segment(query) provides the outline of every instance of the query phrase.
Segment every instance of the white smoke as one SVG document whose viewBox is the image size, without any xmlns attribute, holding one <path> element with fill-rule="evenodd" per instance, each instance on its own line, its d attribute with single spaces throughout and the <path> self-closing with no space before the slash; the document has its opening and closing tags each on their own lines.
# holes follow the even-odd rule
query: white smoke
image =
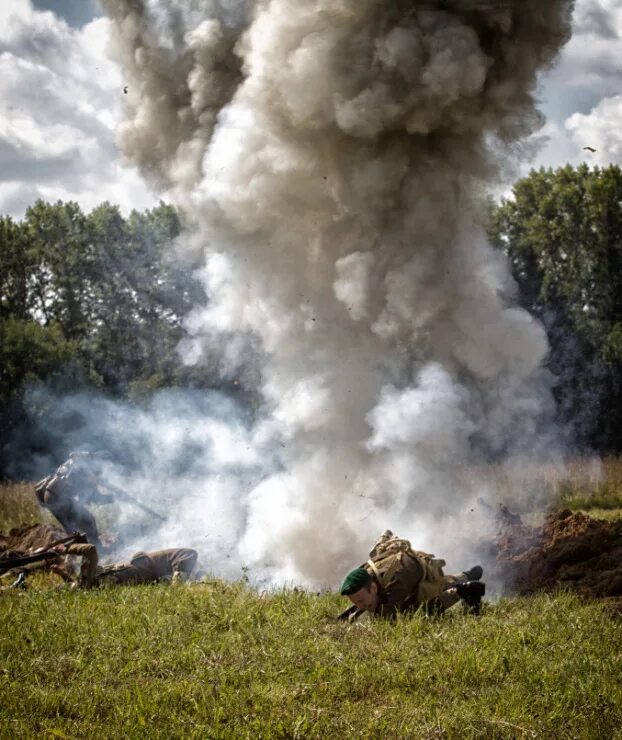
<svg viewBox="0 0 622 740">
<path fill-rule="evenodd" d="M 548 349 L 543 329 L 512 303 L 514 289 L 504 259 L 486 243 L 482 214 L 486 189 L 512 156 L 513 146 L 542 123 L 533 102 L 538 72 L 549 64 L 568 37 L 572 0 L 531 3 L 522 0 L 490 1 L 344 0 L 194 0 L 190 1 L 102 0 L 114 24 L 114 51 L 128 73 L 128 119 L 120 135 L 126 156 L 172 192 L 195 226 L 185 243 L 188 254 L 205 259 L 201 272 L 210 300 L 188 317 L 184 352 L 189 362 L 219 362 L 222 375 L 256 385 L 264 401 L 249 435 L 265 473 L 260 483 L 221 509 L 222 526 L 236 532 L 237 555 L 258 572 L 309 583 L 334 583 L 345 569 L 360 560 L 385 526 L 449 558 L 457 531 L 448 520 L 482 490 L 477 480 L 462 473 L 494 453 L 515 460 L 547 442 L 542 427 L 551 408 L 548 378 L 542 367 Z M 191 497 L 183 503 L 189 517 L 201 516 Z"/>
</svg>

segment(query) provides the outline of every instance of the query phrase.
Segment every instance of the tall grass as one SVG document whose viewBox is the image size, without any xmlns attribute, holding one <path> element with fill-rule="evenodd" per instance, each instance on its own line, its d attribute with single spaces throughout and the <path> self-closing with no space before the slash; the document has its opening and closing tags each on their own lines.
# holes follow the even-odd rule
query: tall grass
<svg viewBox="0 0 622 740">
<path fill-rule="evenodd" d="M 503 502 L 511 508 L 523 513 L 564 508 L 587 511 L 596 510 L 612 510 L 622 508 L 622 458 L 579 458 L 555 464 L 513 464 L 481 466 L 464 470 L 464 477 L 481 490 L 483 498 L 491 502 Z"/>
<path fill-rule="evenodd" d="M 38 503 L 34 490 L 34 484 L 22 482 L 20 483 L 7 483 L 0 486 L 0 531 L 7 531 L 12 528 L 25 524 L 32 524 L 43 521 L 55 521 Z"/>
</svg>

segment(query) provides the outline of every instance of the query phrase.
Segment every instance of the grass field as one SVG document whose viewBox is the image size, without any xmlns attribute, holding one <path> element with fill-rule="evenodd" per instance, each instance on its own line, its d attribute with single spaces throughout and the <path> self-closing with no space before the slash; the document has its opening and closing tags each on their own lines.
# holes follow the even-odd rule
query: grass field
<svg viewBox="0 0 622 740">
<path fill-rule="evenodd" d="M 112 588 L 83 592 L 54 587 L 52 576 L 37 576 L 28 592 L 9 590 L 0 595 L 0 738 L 508 738 L 622 738 L 622 615 L 613 603 L 582 601 L 566 593 L 507 599 L 488 605 L 479 619 L 455 610 L 436 620 L 417 616 L 389 624 L 375 621 L 346 626 L 330 619 L 348 604 L 338 596 L 289 591 L 258 593 L 243 583 L 226 584 L 215 580 L 189 585 Z M 622 464 L 609 460 L 589 486 L 579 472 L 550 491 L 554 503 L 616 516 L 620 511 L 602 500 L 621 502 Z M 2 529 L 40 517 L 30 484 L 0 487 L 0 522 Z"/>
<path fill-rule="evenodd" d="M 622 737 L 622 619 L 613 617 L 603 604 L 583 603 L 567 595 L 505 600 L 489 607 L 479 619 L 457 612 L 436 620 L 417 616 L 391 624 L 340 625 L 328 619 L 343 607 L 343 599 L 291 591 L 260 595 L 241 584 L 205 584 L 107 589 L 91 592 L 40 590 L 5 593 L 1 599 L 0 737 L 122 738 L 279 738 L 611 738 Z"/>
</svg>

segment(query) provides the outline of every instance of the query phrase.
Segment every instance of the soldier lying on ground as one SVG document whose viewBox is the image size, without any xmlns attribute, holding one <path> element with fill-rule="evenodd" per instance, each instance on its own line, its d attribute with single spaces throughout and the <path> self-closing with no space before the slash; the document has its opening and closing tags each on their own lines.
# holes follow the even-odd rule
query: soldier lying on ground
<svg viewBox="0 0 622 740">
<path fill-rule="evenodd" d="M 80 451 L 71 453 L 69 459 L 58 468 L 55 473 L 40 481 L 34 488 L 40 504 L 55 516 L 67 533 L 74 531 L 84 532 L 88 541 L 103 550 L 95 519 L 84 503 L 108 504 L 114 502 L 114 496 L 99 479 L 98 470 L 99 462 L 97 456 L 88 452 Z"/>
<path fill-rule="evenodd" d="M 481 566 L 477 566 L 457 575 L 445 575 L 442 569 L 446 562 L 429 554 L 413 550 L 409 541 L 395 536 L 387 529 L 374 545 L 368 561 L 348 574 L 342 584 L 340 593 L 347 596 L 353 605 L 339 617 L 353 621 L 367 611 L 374 617 L 394 618 L 399 613 L 411 613 L 423 607 L 428 613 L 441 613 L 463 599 L 473 613 L 478 613 L 485 586 L 480 580 L 483 572 Z"/>
<path fill-rule="evenodd" d="M 150 583 L 169 579 L 174 582 L 187 580 L 195 567 L 197 560 L 197 551 L 186 548 L 177 548 L 135 553 L 128 562 L 100 566 L 96 547 L 90 544 L 72 544 L 70 545 L 60 545 L 54 548 L 57 553 L 80 556 L 82 560 L 80 575 L 76 585 L 87 588 L 109 583 L 118 585 L 125 584 L 134 585 Z"/>
</svg>

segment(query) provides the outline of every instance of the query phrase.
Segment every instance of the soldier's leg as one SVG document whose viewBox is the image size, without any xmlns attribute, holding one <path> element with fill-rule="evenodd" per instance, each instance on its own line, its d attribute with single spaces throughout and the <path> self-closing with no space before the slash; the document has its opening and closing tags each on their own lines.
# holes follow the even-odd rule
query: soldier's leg
<svg viewBox="0 0 622 740">
<path fill-rule="evenodd" d="M 438 603 L 440 611 L 444 611 L 452 606 L 462 599 L 473 613 L 478 614 L 480 610 L 481 598 L 485 592 L 485 585 L 479 581 L 483 573 L 481 566 L 474 566 L 474 567 L 462 573 L 455 575 L 445 575 L 445 589 L 438 598 Z"/>
<path fill-rule="evenodd" d="M 443 612 L 451 607 L 460 601 L 460 597 L 459 597 L 455 588 L 451 588 L 451 584 L 448 584 L 447 589 L 441 593 L 437 599 L 438 609 L 441 612 Z"/>
<path fill-rule="evenodd" d="M 443 612 L 459 602 L 461 597 L 457 593 L 456 589 L 451 587 L 459 583 L 466 583 L 468 579 L 465 573 L 461 573 L 457 574 L 446 574 L 444 577 L 445 582 L 443 591 L 435 601 L 435 609 L 439 612 Z"/>
</svg>

